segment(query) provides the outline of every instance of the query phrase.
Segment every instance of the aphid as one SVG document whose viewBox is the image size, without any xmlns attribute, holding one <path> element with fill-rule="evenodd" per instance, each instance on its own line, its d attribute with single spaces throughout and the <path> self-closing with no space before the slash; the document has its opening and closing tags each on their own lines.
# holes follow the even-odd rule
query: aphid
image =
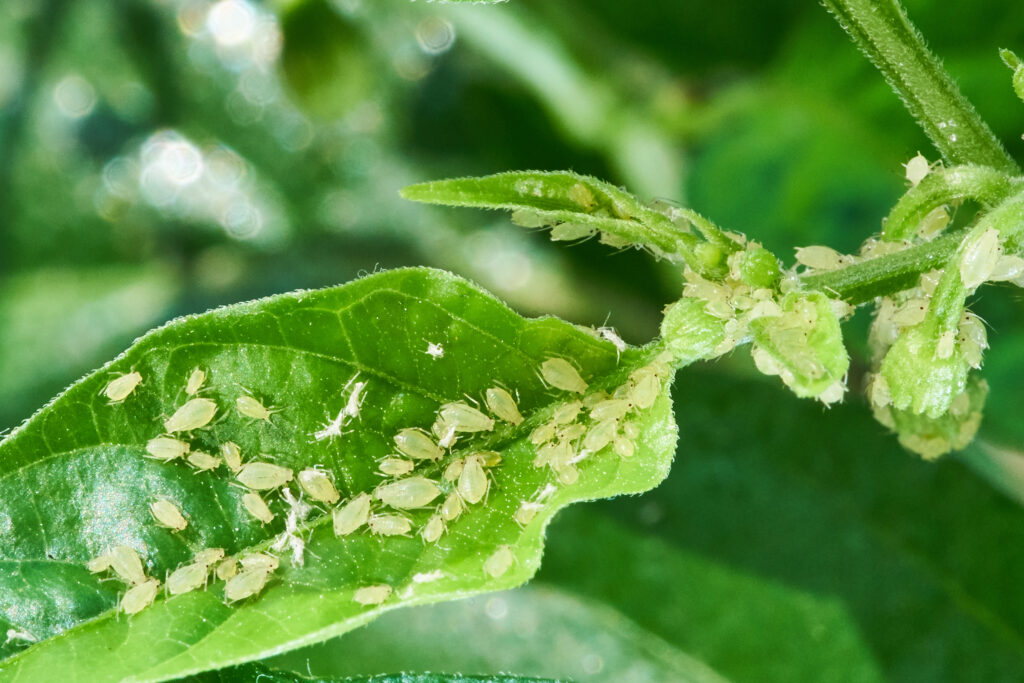
<svg viewBox="0 0 1024 683">
<path fill-rule="evenodd" d="M 279 561 L 277 557 L 269 554 L 257 552 L 244 554 L 239 560 L 243 570 L 260 569 L 268 571 L 275 571 L 279 566 Z"/>
<path fill-rule="evenodd" d="M 494 427 L 494 420 L 479 410 L 463 402 L 451 402 L 442 406 L 439 412 L 439 418 L 454 428 L 458 432 L 470 432 L 491 431 Z"/>
<path fill-rule="evenodd" d="M 587 432 L 587 428 L 582 424 L 578 423 L 574 423 L 561 428 L 558 431 L 558 437 L 560 441 L 572 442 L 581 437 Z"/>
<path fill-rule="evenodd" d="M 596 404 L 590 411 L 590 418 L 595 421 L 600 421 L 612 419 L 618 419 L 622 417 L 629 411 L 632 406 L 627 400 L 621 399 L 609 399 Z"/>
<path fill-rule="evenodd" d="M 637 408 L 645 410 L 651 407 L 657 399 L 661 390 L 661 381 L 658 375 L 650 365 L 633 372 L 631 378 L 633 382 L 628 394 L 628 400 L 635 404 Z"/>
<path fill-rule="evenodd" d="M 431 430 L 438 440 L 438 446 L 443 449 L 451 449 L 454 445 L 458 438 L 456 426 L 439 416 L 432 426 Z"/>
<path fill-rule="evenodd" d="M 824 271 L 838 269 L 853 259 L 825 246 L 815 245 L 817 246 L 799 247 L 796 250 L 796 260 L 801 264 L 811 269 Z"/>
<path fill-rule="evenodd" d="M 440 495 L 440 490 L 435 481 L 419 476 L 415 476 L 398 480 L 378 487 L 375 492 L 375 497 L 390 507 L 401 509 L 407 509 L 423 507 L 427 505 Z"/>
<path fill-rule="evenodd" d="M 477 455 L 466 456 L 464 467 L 458 479 L 457 490 L 464 500 L 471 504 L 479 503 L 484 497 L 488 490 L 489 480 L 483 467 L 483 458 Z"/>
<path fill-rule="evenodd" d="M 384 584 L 379 585 L 365 586 L 355 591 L 353 596 L 353 600 L 358 603 L 365 606 L 372 606 L 382 604 L 391 596 L 393 589 L 390 585 Z"/>
<path fill-rule="evenodd" d="M 225 598 L 230 602 L 242 600 L 258 594 L 265 586 L 272 572 L 264 568 L 243 569 L 243 570 L 227 580 L 224 587 Z"/>
<path fill-rule="evenodd" d="M 428 346 L 425 353 L 435 359 L 438 359 L 443 357 L 445 353 L 444 347 L 440 344 L 428 342 Z"/>
<path fill-rule="evenodd" d="M 527 501 L 523 501 L 514 514 L 515 521 L 522 526 L 526 526 L 532 522 L 539 510 L 543 509 L 542 505 L 538 503 Z"/>
<path fill-rule="evenodd" d="M 341 435 L 342 429 L 348 421 L 359 416 L 361 406 L 365 398 L 364 390 L 367 385 L 365 381 L 355 382 L 360 373 L 356 373 L 346 384 L 342 391 L 342 395 L 347 391 L 349 386 L 352 385 L 346 404 L 338 413 L 336 417 L 330 421 L 320 430 L 314 433 L 314 438 L 318 441 L 328 438 L 332 438 Z"/>
<path fill-rule="evenodd" d="M 35 642 L 39 639 L 34 635 L 26 630 L 12 629 L 8 629 L 6 632 L 6 639 L 4 642 L 5 645 L 17 640 L 29 642 Z"/>
<path fill-rule="evenodd" d="M 640 435 L 640 428 L 635 422 L 627 422 L 622 427 L 622 433 L 626 438 L 634 441 L 638 439 Z"/>
<path fill-rule="evenodd" d="M 240 470 L 242 466 L 241 451 L 239 446 L 233 442 L 226 442 L 221 445 L 221 454 L 227 467 L 231 472 L 236 473 Z"/>
<path fill-rule="evenodd" d="M 333 527 L 335 535 L 340 536 L 351 534 L 367 522 L 370 516 L 371 508 L 371 497 L 365 492 L 359 494 L 342 506 L 333 510 Z"/>
<path fill-rule="evenodd" d="M 259 490 L 268 490 L 277 488 L 292 480 L 294 475 L 291 469 L 265 462 L 251 462 L 243 465 L 236 475 L 237 480 L 250 489 Z"/>
<path fill-rule="evenodd" d="M 483 568 L 486 574 L 493 578 L 497 578 L 505 574 L 512 565 L 515 559 L 510 546 L 506 545 L 501 545 L 484 563 Z"/>
<path fill-rule="evenodd" d="M 264 524 L 272 522 L 275 516 L 263 498 L 257 493 L 249 491 L 242 496 L 242 503 L 247 512 L 262 523 Z"/>
<path fill-rule="evenodd" d="M 132 615 L 141 611 L 153 603 L 156 597 L 160 583 L 156 578 L 149 578 L 129 589 L 122 598 L 119 606 L 121 611 L 127 614 Z"/>
<path fill-rule="evenodd" d="M 556 431 L 556 425 L 553 423 L 546 423 L 539 426 L 531 432 L 530 440 L 533 445 L 540 446 L 554 438 Z"/>
<path fill-rule="evenodd" d="M 185 389 L 185 393 L 190 396 L 195 395 L 200 390 L 206 379 L 206 372 L 197 367 L 193 370 L 188 379 Z"/>
<path fill-rule="evenodd" d="M 187 458 L 188 462 L 199 471 L 208 471 L 216 468 L 221 464 L 221 459 L 215 456 L 200 451 L 196 451 L 189 454 Z"/>
<path fill-rule="evenodd" d="M 111 404 L 122 403 L 142 382 L 142 375 L 138 372 L 133 371 L 129 373 L 122 375 L 114 379 L 106 385 L 102 392 L 108 399 Z"/>
<path fill-rule="evenodd" d="M 589 188 L 584 184 L 577 182 L 569 189 L 568 197 L 586 211 L 589 211 L 594 207 L 595 199 Z"/>
<path fill-rule="evenodd" d="M 384 536 L 401 535 L 405 535 L 409 533 L 411 529 L 411 522 L 406 518 L 400 515 L 388 514 L 373 515 L 368 521 L 368 526 L 372 534 Z"/>
<path fill-rule="evenodd" d="M 91 573 L 99 573 L 111 568 L 112 558 L 111 553 L 104 553 L 89 560 L 86 564 L 86 566 Z"/>
<path fill-rule="evenodd" d="M 1024 259 L 1018 256 L 1010 254 L 1001 256 L 998 260 L 994 269 L 989 277 L 990 281 L 1010 281 L 1019 282 L 1024 273 Z"/>
<path fill-rule="evenodd" d="M 236 400 L 236 408 L 241 415 L 258 420 L 269 421 L 273 411 L 267 408 L 257 399 L 248 395 L 241 395 Z"/>
<path fill-rule="evenodd" d="M 117 545 L 109 552 L 110 562 L 110 567 L 124 580 L 128 583 L 136 585 L 144 582 L 146 578 L 140 558 L 134 549 L 124 545 Z"/>
<path fill-rule="evenodd" d="M 437 460 L 443 456 L 443 451 L 430 437 L 427 433 L 420 429 L 414 428 L 402 429 L 394 438 L 397 449 L 404 455 L 417 460 Z"/>
<path fill-rule="evenodd" d="M 891 321 L 901 326 L 911 326 L 916 325 L 924 320 L 928 310 L 929 300 L 924 298 L 911 298 L 892 314 Z"/>
<path fill-rule="evenodd" d="M 846 391 L 846 386 L 844 380 L 837 380 L 823 390 L 817 397 L 822 403 L 828 405 L 842 400 Z"/>
<path fill-rule="evenodd" d="M 208 567 L 222 560 L 225 556 L 225 550 L 222 548 L 206 548 L 196 553 L 193 559 L 194 563 L 207 565 Z"/>
<path fill-rule="evenodd" d="M 597 231 L 593 228 L 584 224 L 572 222 L 563 222 L 552 226 L 550 234 L 550 238 L 554 241 L 569 241 L 587 238 L 593 236 Z"/>
<path fill-rule="evenodd" d="M 165 499 L 159 499 L 149 504 L 150 512 L 159 524 L 164 527 L 177 531 L 183 530 L 187 527 L 188 523 L 177 506 L 173 503 Z"/>
<path fill-rule="evenodd" d="M 379 471 L 386 475 L 395 477 L 402 476 L 414 470 L 414 461 L 394 457 L 390 457 L 382 460 L 379 465 Z"/>
<path fill-rule="evenodd" d="M 635 444 L 630 440 L 620 436 L 616 436 L 613 440 L 612 444 L 613 450 L 616 454 L 623 458 L 629 458 L 633 456 L 635 452 Z"/>
<path fill-rule="evenodd" d="M 183 566 L 177 569 L 168 576 L 165 585 L 167 591 L 172 595 L 177 595 L 193 591 L 204 585 L 206 581 L 209 570 L 209 564 L 195 563 Z"/>
<path fill-rule="evenodd" d="M 951 356 L 955 347 L 955 335 L 953 330 L 947 330 L 946 332 L 942 333 L 936 345 L 936 357 L 939 359 L 946 359 Z"/>
<path fill-rule="evenodd" d="M 219 564 L 216 569 L 216 575 L 218 579 L 226 581 L 238 574 L 238 563 L 236 559 L 230 556 Z"/>
<path fill-rule="evenodd" d="M 463 503 L 458 493 L 453 492 L 447 496 L 440 509 L 441 515 L 445 521 L 453 521 L 459 517 L 463 510 Z"/>
<path fill-rule="evenodd" d="M 591 408 L 598 403 L 611 397 L 608 393 L 602 390 L 599 390 L 591 393 L 582 398 L 583 407 L 587 409 Z"/>
<path fill-rule="evenodd" d="M 988 348 L 987 334 L 983 323 L 979 317 L 971 313 L 964 313 L 961 319 L 958 340 L 962 354 L 970 366 L 976 369 L 981 368 L 984 350 Z"/>
<path fill-rule="evenodd" d="M 871 404 L 876 407 L 881 408 L 891 405 L 892 401 L 890 390 L 888 384 L 883 375 L 879 374 L 874 375 L 868 386 L 867 391 Z"/>
<path fill-rule="evenodd" d="M 577 400 L 560 404 L 553 412 L 551 418 L 552 423 L 560 425 L 572 422 L 576 419 L 583 406 L 582 402 Z"/>
<path fill-rule="evenodd" d="M 425 542 L 430 543 L 436 542 L 445 531 L 445 526 L 441 517 L 435 514 L 430 517 L 420 532 Z"/>
<path fill-rule="evenodd" d="M 495 451 L 480 451 L 475 454 L 482 458 L 482 463 L 485 467 L 490 468 L 495 467 L 501 463 L 502 459 L 501 454 Z"/>
<path fill-rule="evenodd" d="M 554 469 L 560 483 L 564 485 L 571 485 L 577 483 L 579 476 L 579 470 L 573 465 L 568 463 L 554 467 Z"/>
<path fill-rule="evenodd" d="M 545 382 L 555 388 L 581 394 L 586 392 L 588 385 L 583 379 L 578 371 L 567 361 L 561 358 L 549 358 L 541 364 L 540 372 Z"/>
<path fill-rule="evenodd" d="M 170 434 L 178 432 L 195 430 L 206 426 L 215 416 L 217 409 L 216 403 L 212 399 L 202 398 L 195 398 L 188 401 L 177 410 L 171 417 L 164 421 L 165 430 Z"/>
<path fill-rule="evenodd" d="M 930 173 L 930 165 L 928 161 L 922 154 L 919 153 L 905 164 L 904 163 L 906 178 L 914 188 Z"/>
<path fill-rule="evenodd" d="M 146 445 L 146 450 L 149 457 L 165 462 L 169 462 L 185 455 L 189 452 L 190 448 L 188 443 L 171 437 L 157 437 L 148 441 Z"/>
<path fill-rule="evenodd" d="M 626 342 L 619 336 L 613 328 L 609 327 L 599 327 L 597 330 L 601 338 L 602 338 L 611 343 L 615 348 L 618 354 L 625 350 L 627 346 Z"/>
<path fill-rule="evenodd" d="M 297 477 L 299 485 L 314 500 L 331 505 L 338 502 L 340 495 L 331 480 L 324 471 L 314 468 L 309 468 L 299 472 Z"/>
<path fill-rule="evenodd" d="M 963 284 L 968 290 L 972 291 L 989 279 L 995 269 L 1002 251 L 999 242 L 999 232 L 993 228 L 989 228 L 979 237 L 972 240 L 964 250 L 960 260 L 960 273 Z"/>
<path fill-rule="evenodd" d="M 522 423 L 524 419 L 519 410 L 516 402 L 510 393 L 501 387 L 491 387 L 485 391 L 485 402 L 489 410 L 500 419 L 515 425 Z"/>
<path fill-rule="evenodd" d="M 464 467 L 464 460 L 460 458 L 457 458 L 450 463 L 446 468 L 442 476 L 445 481 L 452 482 L 457 481 Z"/>
<path fill-rule="evenodd" d="M 929 240 L 944 229 L 948 224 L 950 220 L 950 216 L 947 210 L 946 206 L 938 206 L 923 217 L 916 230 L 917 235 L 925 240 Z"/>
</svg>

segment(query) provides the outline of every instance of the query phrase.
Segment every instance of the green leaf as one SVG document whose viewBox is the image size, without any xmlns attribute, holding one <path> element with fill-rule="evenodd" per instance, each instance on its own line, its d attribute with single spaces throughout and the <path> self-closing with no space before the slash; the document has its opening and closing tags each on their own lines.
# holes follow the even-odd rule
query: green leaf
<svg viewBox="0 0 1024 683">
<path fill-rule="evenodd" d="M 257 681 L 261 683 L 558 683 L 557 679 L 525 677 L 514 675 L 474 675 L 429 673 L 415 674 L 411 673 L 375 675 L 363 677 L 312 677 L 281 671 L 277 671 L 261 665 L 251 664 L 202 674 L 187 679 L 192 683 L 233 683 L 237 681 Z"/>
<path fill-rule="evenodd" d="M 559 479 L 532 463 L 538 451 L 527 437 L 571 396 L 542 383 L 537 368 L 554 355 L 572 360 L 593 391 L 620 387 L 637 368 L 646 367 L 659 348 L 618 350 L 592 332 L 551 318 L 526 320 L 468 282 L 436 270 L 410 269 L 381 273 L 338 288 L 278 296 L 177 321 L 147 335 L 116 361 L 78 382 L 0 444 L 0 625 L 44 640 L 0 663 L 0 677 L 61 678 L 87 669 L 93 679 L 161 680 L 252 660 L 338 635 L 398 606 L 427 603 L 515 586 L 531 578 L 539 563 L 545 525 L 556 510 L 573 501 L 647 490 L 664 479 L 674 452 L 675 434 L 666 378 L 650 406 L 630 417 L 632 436 L 618 435 L 615 448 L 633 457 L 620 457 L 607 447 L 559 470 Z M 135 616 L 116 615 L 121 582 L 90 575 L 84 564 L 117 543 L 140 552 L 149 575 L 161 578 L 203 548 L 224 547 L 229 554 L 268 549 L 275 540 L 286 540 L 286 518 L 297 511 L 274 492 L 265 495 L 277 517 L 263 527 L 241 506 L 243 491 L 224 468 L 206 473 L 144 457 L 146 442 L 164 431 L 163 421 L 185 402 L 184 385 L 196 367 L 208 373 L 201 396 L 217 403 L 217 420 L 187 436 L 194 449 L 214 453 L 227 440 L 239 444 L 246 460 L 262 459 L 296 470 L 320 465 L 332 475 L 344 499 L 377 489 L 379 460 L 395 450 L 392 438 L 402 428 L 431 426 L 440 405 L 467 396 L 479 399 L 487 388 L 500 384 L 517 394 L 523 424 L 498 422 L 492 432 L 464 435 L 455 446 L 456 455 L 492 449 L 503 459 L 487 473 L 493 481 L 487 499 L 469 507 L 436 544 L 411 536 L 375 536 L 362 531 L 335 538 L 325 504 L 316 504 L 308 518 L 293 517 L 295 536 L 306 540 L 305 554 L 283 556 L 263 595 L 231 605 L 223 604 L 223 583 L 157 602 Z M 147 506 L 160 496 L 181 507 L 190 525 L 178 534 L 156 525 Z M 122 403 L 112 405 L 100 394 L 116 373 L 139 372 L 144 382 Z M 233 406 L 247 393 L 278 411 L 265 422 L 241 416 Z M 363 606 L 353 600 L 358 587 L 390 584 L 395 591 L 381 606 Z M 453 458 L 447 456 L 438 462 L 420 462 L 416 473 L 438 481 Z M 489 574 L 483 566 L 505 545 L 511 547 L 511 564 Z M 512 519 L 523 501 L 539 501 L 523 527 Z M 406 510 L 416 532 L 435 510 Z M 342 436 L 318 439 L 326 424 L 343 422 Z M 27 643 L 14 639 L 0 651 L 8 656 Z M 361 402 L 352 400 L 353 381 L 364 382 Z M 591 423 L 582 416 L 574 421 L 587 434 Z M 345 418 L 344 408 L 355 405 L 358 418 Z M 443 479 L 439 485 L 445 494 L 454 486 Z"/>
</svg>

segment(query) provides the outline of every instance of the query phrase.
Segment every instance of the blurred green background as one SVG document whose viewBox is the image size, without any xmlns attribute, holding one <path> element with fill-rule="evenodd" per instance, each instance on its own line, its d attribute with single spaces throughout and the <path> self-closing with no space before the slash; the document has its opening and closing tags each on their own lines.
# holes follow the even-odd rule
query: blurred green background
<svg viewBox="0 0 1024 683">
<path fill-rule="evenodd" d="M 634 344 L 654 336 L 661 306 L 679 296 L 679 274 L 635 251 L 616 254 L 592 242 L 567 247 L 511 225 L 505 215 L 414 206 L 397 198 L 398 188 L 421 180 L 515 169 L 570 169 L 606 178 L 646 197 L 686 203 L 730 229 L 746 232 L 792 263 L 792 247 L 819 243 L 852 252 L 905 189 L 900 163 L 931 147 L 881 79 L 816 2 L 518 1 L 492 6 L 377 0 L 251 2 L 247 0 L 4 0 L 0 10 L 0 430 L 14 426 L 70 382 L 115 355 L 141 333 L 174 317 L 273 293 L 342 283 L 377 269 L 419 264 L 444 268 L 478 281 L 526 315 L 553 313 L 586 325 L 612 324 Z M 798 400 L 752 370 L 745 351 L 681 375 L 676 390 L 682 441 L 671 480 L 649 496 L 572 509 L 553 525 L 541 578 L 524 590 L 463 603 L 397 612 L 346 638 L 286 656 L 275 664 L 302 672 L 352 674 L 405 670 L 506 671 L 592 680 L 866 681 L 1024 681 L 1024 483 L 1024 422 L 1019 418 L 1024 346 L 1021 296 L 1006 286 L 983 290 L 974 308 L 991 326 L 986 376 L 993 388 L 983 432 L 987 444 L 935 465 L 919 462 L 874 423 L 858 393 L 832 411 Z M 958 3 L 912 0 L 907 9 L 968 96 L 1018 159 L 1024 158 L 1024 106 L 1015 98 L 996 48 L 1024 49 L 1024 5 L 998 0 Z M 847 325 L 854 361 L 850 387 L 861 387 L 868 310 Z"/>
</svg>

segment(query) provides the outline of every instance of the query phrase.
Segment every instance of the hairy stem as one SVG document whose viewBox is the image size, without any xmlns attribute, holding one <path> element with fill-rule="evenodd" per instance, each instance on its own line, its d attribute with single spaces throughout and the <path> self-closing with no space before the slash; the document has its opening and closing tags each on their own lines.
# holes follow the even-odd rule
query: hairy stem
<svg viewBox="0 0 1024 683">
<path fill-rule="evenodd" d="M 881 72 L 945 158 L 955 164 L 978 164 L 990 166 L 1007 173 L 1019 173 L 1018 166 L 964 96 L 935 56 L 926 47 L 920 34 L 910 22 L 897 0 L 824 0 L 824 4 L 835 16 L 842 27 Z"/>
</svg>

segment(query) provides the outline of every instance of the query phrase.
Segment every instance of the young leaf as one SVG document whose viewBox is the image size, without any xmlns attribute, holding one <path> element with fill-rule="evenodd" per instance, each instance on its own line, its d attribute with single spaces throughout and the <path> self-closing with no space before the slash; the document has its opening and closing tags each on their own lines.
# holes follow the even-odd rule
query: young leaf
<svg viewBox="0 0 1024 683">
<path fill-rule="evenodd" d="M 276 670 L 256 664 L 248 664 L 219 671 L 209 672 L 188 679 L 193 683 L 233 683 L 237 681 L 257 681 L 261 683 L 559 683 L 557 679 L 528 677 L 501 674 L 487 675 L 437 674 L 439 673 L 379 675 L 360 677 L 321 677 L 313 678 Z"/>
<path fill-rule="evenodd" d="M 114 362 L 81 380 L 0 443 L 0 627 L 28 634 L 1 647 L 0 678 L 59 679 L 87 669 L 94 679 L 162 680 L 248 661 L 343 633 L 394 607 L 433 602 L 514 586 L 531 578 L 539 563 L 545 526 L 557 509 L 573 501 L 648 490 L 666 476 L 676 439 L 668 393 L 671 376 L 662 362 L 650 363 L 660 348 L 618 350 L 595 334 L 552 318 L 524 320 L 481 289 L 442 271 L 411 269 L 377 274 L 338 288 L 284 295 L 181 319 L 145 336 Z M 225 605 L 224 582 L 209 577 L 207 587 L 166 598 L 131 616 L 116 613 L 123 582 L 91 575 L 85 563 L 120 544 L 140 554 L 146 574 L 161 580 L 203 548 L 223 548 L 235 558 L 247 552 L 283 553 L 263 592 Z M 515 396 L 523 422 L 474 418 L 484 430 L 459 432 L 451 454 L 415 462 L 415 475 L 446 496 L 458 489 L 465 509 L 435 542 L 419 538 L 443 498 L 382 494 L 379 462 L 397 449 L 394 437 L 404 428 L 430 428 L 443 404 L 483 399 L 487 389 L 498 386 Z M 633 386 L 628 378 L 642 368 L 649 392 L 627 409 L 611 444 L 579 451 L 580 435 L 594 430 L 586 410 L 565 424 L 578 434 L 564 435 L 572 461 L 535 467 L 538 449 L 530 437 L 558 406 L 581 395 L 550 386 L 568 383 L 588 401 L 599 391 Z M 239 445 L 244 462 L 264 461 L 285 469 L 241 470 L 237 478 L 260 490 L 274 517 L 265 525 L 248 513 L 243 497 L 250 496 L 225 466 L 208 471 L 146 457 L 148 440 L 185 425 L 175 436 L 197 451 L 214 454 L 228 441 Z M 400 515 L 409 521 L 409 535 L 368 534 L 365 527 L 336 537 L 321 475 L 289 476 L 307 468 L 321 468 L 345 502 L 363 493 L 423 508 L 390 510 L 374 499 L 374 514 Z M 179 532 L 156 524 L 149 507 L 157 500 L 169 501 L 183 513 L 187 526 Z M 481 475 L 464 486 L 441 476 L 456 459 L 482 451 L 465 469 Z M 138 372 L 138 382 L 113 379 Z M 473 413 L 448 406 L 445 415 Z M 407 523 L 388 517 L 397 532 Z M 209 423 L 209 401 L 217 407 Z"/>
</svg>

